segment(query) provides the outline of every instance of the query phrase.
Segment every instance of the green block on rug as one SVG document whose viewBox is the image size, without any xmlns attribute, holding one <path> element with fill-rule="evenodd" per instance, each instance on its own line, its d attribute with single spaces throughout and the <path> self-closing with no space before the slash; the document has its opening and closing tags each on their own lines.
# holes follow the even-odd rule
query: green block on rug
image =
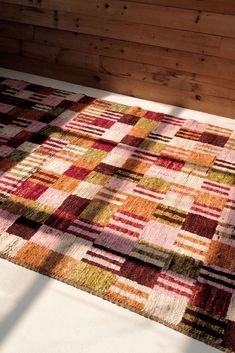
<svg viewBox="0 0 235 353">
<path fill-rule="evenodd" d="M 80 217 L 93 222 L 98 223 L 101 225 L 106 225 L 109 221 L 109 220 L 116 210 L 116 208 L 113 204 L 112 206 L 107 203 L 108 202 L 96 200 L 92 200 L 85 210 L 81 213 Z"/>
<path fill-rule="evenodd" d="M 81 262 L 78 266 L 76 272 L 72 274 L 71 280 L 78 285 L 79 285 L 83 286 L 93 291 L 100 293 L 104 293 L 108 291 L 108 290 L 114 282 L 116 278 L 116 276 L 110 272 L 104 270 L 95 266 L 85 263 Z"/>
<path fill-rule="evenodd" d="M 211 169 L 208 174 L 207 177 L 207 179 L 212 180 L 219 183 L 225 183 L 223 184 L 233 185 L 235 181 L 235 178 L 233 174 L 227 173 L 226 172 L 213 169 Z"/>
</svg>

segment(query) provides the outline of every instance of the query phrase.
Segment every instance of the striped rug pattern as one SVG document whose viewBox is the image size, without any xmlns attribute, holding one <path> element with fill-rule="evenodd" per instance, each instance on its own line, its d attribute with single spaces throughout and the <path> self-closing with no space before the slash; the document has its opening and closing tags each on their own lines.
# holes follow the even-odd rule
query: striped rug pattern
<svg viewBox="0 0 235 353">
<path fill-rule="evenodd" d="M 228 352 L 235 352 L 235 190 L 234 186 L 235 166 L 235 132 L 229 129 L 102 100 L 86 96 L 16 80 L 0 78 L 0 255 L 4 258 L 92 293 Z"/>
</svg>

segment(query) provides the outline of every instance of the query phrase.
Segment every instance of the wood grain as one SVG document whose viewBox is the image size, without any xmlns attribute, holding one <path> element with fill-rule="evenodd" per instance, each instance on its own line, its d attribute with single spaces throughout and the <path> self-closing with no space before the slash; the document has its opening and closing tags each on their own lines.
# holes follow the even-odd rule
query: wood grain
<svg viewBox="0 0 235 353">
<path fill-rule="evenodd" d="M 147 0 L 128 0 L 130 1 L 136 3 L 134 2 L 149 4 L 157 4 L 166 6 L 170 7 L 174 7 L 186 9 L 193 9 L 201 11 L 208 11 L 213 13 L 230 14 L 235 14 L 234 4 L 234 0 L 205 0 L 207 1 L 201 0 Z"/>
<path fill-rule="evenodd" d="M 12 0 L 4 1 L 0 0 L 0 64 L 7 67 L 83 84 L 130 95 L 231 117 L 235 117 L 235 0 L 126 0 Z"/>
<path fill-rule="evenodd" d="M 234 118 L 234 104 L 231 100 L 209 96 L 205 96 L 195 95 L 195 93 L 187 92 L 182 93 L 180 90 L 166 87 L 146 82 L 143 83 L 139 81 L 124 77 L 116 77 L 105 74 L 99 73 L 89 70 L 84 71 L 83 69 L 66 65 L 62 65 L 51 63 L 46 64 L 48 65 L 42 65 L 42 61 L 34 58 L 25 58 L 21 56 L 16 57 L 15 55 L 5 53 L 5 54 L 0 57 L 0 65 L 9 68 L 14 68 L 18 70 L 32 73 L 63 80 L 74 83 L 80 82 L 81 84 L 102 89 L 107 89 L 108 86 L 111 91 L 135 97 L 143 98 L 183 107 L 189 107 L 196 110 L 207 111 L 207 112 Z"/>
<path fill-rule="evenodd" d="M 32 24 L 45 27 L 61 29 L 92 35 L 97 35 L 115 39 L 126 40 L 132 42 L 165 47 L 167 48 L 178 49 L 201 54 L 214 55 L 218 54 L 222 40 L 220 36 L 214 35 L 204 34 L 150 25 L 123 22 L 111 19 L 105 19 L 94 16 L 78 15 L 72 12 L 57 11 L 40 9 L 32 7 L 13 5 L 2 3 L 2 11 L 0 13 L 0 19 L 16 21 L 21 23 Z M 220 53 L 222 57 L 224 53 Z"/>
<path fill-rule="evenodd" d="M 81 15 L 88 15 L 95 14 L 99 18 L 109 19 L 111 16 L 117 21 L 151 25 L 176 29 L 202 33 L 215 34 L 230 37 L 235 37 L 235 15 L 229 14 L 226 16 L 222 14 L 205 11 L 201 11 L 165 6 L 154 3 L 152 4 L 138 2 L 134 2 L 122 0 L 112 0 L 110 3 L 105 0 L 68 0 L 64 1 L 52 0 L 35 0 L 31 1 L 27 0 L 7 0 L 11 4 L 16 4 L 29 7 L 36 10 L 55 10 L 62 13 L 67 11 L 75 13 L 78 17 Z"/>
</svg>

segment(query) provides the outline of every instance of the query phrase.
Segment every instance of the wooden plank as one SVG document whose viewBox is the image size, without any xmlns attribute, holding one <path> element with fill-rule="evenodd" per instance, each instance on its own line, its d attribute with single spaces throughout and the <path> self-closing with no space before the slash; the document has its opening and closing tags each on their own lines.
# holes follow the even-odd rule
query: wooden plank
<svg viewBox="0 0 235 353">
<path fill-rule="evenodd" d="M 47 61 L 65 65 L 69 65 L 95 71 L 100 71 L 118 77 L 129 77 L 141 81 L 145 81 L 193 92 L 232 99 L 235 99 L 235 81 L 228 80 L 210 77 L 207 75 L 201 75 L 193 73 L 188 73 L 184 71 L 157 66 L 157 64 L 147 64 L 103 56 L 101 51 L 101 61 L 100 56 L 80 51 L 80 46 L 78 46 L 78 50 L 59 48 L 59 46 L 49 46 L 44 44 L 27 41 L 23 41 L 21 45 L 17 46 L 21 48 L 20 52 L 23 56 L 39 58 Z M 8 41 L 6 41 L 6 52 L 7 50 Z"/>
<path fill-rule="evenodd" d="M 206 76 L 195 74 L 191 74 L 178 70 L 172 70 L 154 65 L 150 65 L 112 58 L 102 56 L 100 62 L 100 72 L 106 73 L 106 74 L 118 77 L 124 77 L 144 82 L 149 82 L 164 86 L 194 93 L 200 95 L 207 95 L 217 97 L 221 97 L 235 101 L 235 81 L 229 80 L 222 80 L 210 78 Z"/>
<path fill-rule="evenodd" d="M 220 52 L 223 52 L 222 56 L 223 55 L 225 57 L 235 59 L 235 41 L 229 38 L 223 38 L 221 45 Z"/>
<path fill-rule="evenodd" d="M 0 34 L 2 37 L 6 37 L 18 39 L 27 40 L 32 40 L 33 38 L 34 33 L 33 32 L 34 27 L 31 25 L 27 25 L 19 23 L 14 23 L 6 21 L 0 21 Z"/>
<path fill-rule="evenodd" d="M 65 65 L 69 65 L 95 71 L 99 71 L 99 56 L 97 55 L 85 53 L 79 51 L 68 49 L 61 49 L 60 53 L 57 58 L 57 63 L 60 64 Z"/>
<path fill-rule="evenodd" d="M 223 56 L 224 52 L 219 50 L 221 45 L 222 37 L 195 33 L 148 25 L 132 24 L 117 21 L 105 20 L 89 16 L 81 16 L 77 17 L 76 14 L 67 12 L 54 12 L 50 10 L 41 10 L 29 7 L 24 7 L 16 5 L 11 5 L 2 3 L 3 7 L 0 13 L 0 19 L 41 26 L 62 29 L 87 34 L 103 36 L 110 38 L 118 39 L 151 45 L 160 46 L 168 48 L 184 50 L 185 51 L 218 56 L 218 54 Z"/>
<path fill-rule="evenodd" d="M 150 46 L 128 42 L 126 41 L 112 40 L 102 37 L 86 35 L 65 31 L 39 27 L 35 27 L 35 42 L 46 44 L 49 46 L 74 49 L 80 52 L 91 53 L 95 55 L 101 55 L 133 61 L 140 62 L 152 65 L 161 66 L 170 69 L 177 69 L 188 72 L 201 74 L 218 78 L 230 79 L 235 77 L 235 62 L 231 60 L 208 56 L 188 53 L 175 50 L 170 50 L 158 47 Z M 17 31 L 12 30 L 15 26 L 10 22 L 0 21 L 0 28 L 6 29 L 0 33 L 10 37 L 15 37 L 15 31 L 19 39 L 25 39 L 24 31 L 20 27 L 25 25 L 16 24 Z M 235 54 L 235 45 L 234 47 L 234 56 Z M 28 28 L 26 24 L 26 30 Z"/>
<path fill-rule="evenodd" d="M 201 11 L 205 11 L 224 14 L 235 14 L 234 0 L 204 0 L 206 1 L 198 0 L 164 0 L 130 0 L 128 1 L 148 4 L 152 4 L 165 5 L 165 6 L 181 8 L 188 9 L 193 9 Z"/>
<path fill-rule="evenodd" d="M 41 19 L 41 26 L 48 27 L 53 27 L 54 23 L 54 12 L 52 11 L 48 11 L 31 7 L 24 7 L 19 5 L 15 5 L 4 3 L 6 2 L 1 2 L 1 4 L 0 19 L 8 21 L 12 21 L 25 24 L 29 24 L 33 25 L 40 21 Z"/>
<path fill-rule="evenodd" d="M 70 65 L 76 67 L 82 68 L 88 70 L 98 71 L 100 66 L 99 59 L 99 55 L 93 55 L 86 53 L 69 49 L 65 49 L 54 46 L 48 46 L 44 44 L 32 42 L 33 41 L 23 41 L 1 37 L 0 35 L 0 53 L 17 53 L 25 57 L 29 58 L 33 58 L 47 62 L 58 64 L 66 65 Z"/>
<path fill-rule="evenodd" d="M 235 38 L 235 15 L 227 15 L 215 13 L 192 10 L 182 9 L 158 5 L 146 4 L 136 2 L 132 2 L 124 0 L 99 0 L 101 1 L 93 0 L 67 0 L 66 2 L 62 0 L 41 0 L 40 2 L 36 1 L 20 0 L 8 0 L 7 4 L 15 4 L 29 6 L 34 9 L 64 11 L 69 11 L 79 15 L 82 14 L 90 16 L 94 16 L 95 13 L 97 17 L 117 21 L 151 25 L 188 31 L 201 33 L 205 33 Z"/>
<path fill-rule="evenodd" d="M 160 102 L 167 103 L 187 108 L 205 111 L 211 113 L 234 118 L 235 102 L 227 99 L 210 96 L 199 96 L 194 93 L 188 92 L 184 92 L 180 90 L 154 84 L 147 82 L 142 82 L 123 77 L 119 78 L 105 74 L 100 73 L 96 73 L 92 71 L 84 71 L 83 69 L 75 68 L 68 66 L 49 63 L 43 66 L 41 61 L 36 59 L 19 57 L 11 54 L 5 54 L 0 56 L 0 65 L 10 68 L 14 67 L 16 69 L 36 74 L 38 74 L 71 82 L 84 84 L 90 86 L 108 90 L 147 99 L 156 100 Z"/>
<path fill-rule="evenodd" d="M 172 69 L 177 69 L 188 72 L 202 74 L 214 77 L 222 78 L 230 80 L 233 77 L 235 77 L 235 63 L 233 60 L 179 51 L 172 49 L 164 48 L 131 42 L 90 35 L 81 34 L 62 30 L 48 29 L 40 27 L 35 27 L 35 35 L 34 40 L 40 43 L 44 43 L 48 45 L 54 45 L 64 48 L 68 48 L 95 54 L 101 55 L 149 64 L 153 64 Z M 235 44 L 234 47 L 234 52 L 229 54 L 233 54 L 235 60 Z"/>
<path fill-rule="evenodd" d="M 21 55 L 24 56 L 29 57 L 36 58 L 39 60 L 43 60 L 47 62 L 52 62 L 50 63 L 56 62 L 58 56 L 61 49 L 53 46 L 49 46 L 45 48 L 45 46 L 41 44 L 25 41 L 22 42 L 21 51 Z"/>
<path fill-rule="evenodd" d="M 20 50 L 21 42 L 18 40 L 11 38 L 0 37 L 0 52 L 1 56 L 4 52 L 15 54 L 19 54 Z"/>
<path fill-rule="evenodd" d="M 178 5 L 176 0 L 162 1 L 106 0 L 67 0 L 11 0 L 7 2 L 1 1 L 0 24 L 0 64 L 12 68 L 84 84 L 121 93 L 219 114 L 234 117 L 235 105 L 235 37 L 234 16 L 215 13 L 219 8 L 219 0 L 214 0 L 215 12 L 202 6 L 209 4 L 211 0 L 201 1 L 200 12 L 192 10 L 185 10 L 182 4 L 189 6 L 199 4 L 199 0 L 178 1 Z M 229 0 L 225 0 L 225 4 L 232 6 Z"/>
</svg>

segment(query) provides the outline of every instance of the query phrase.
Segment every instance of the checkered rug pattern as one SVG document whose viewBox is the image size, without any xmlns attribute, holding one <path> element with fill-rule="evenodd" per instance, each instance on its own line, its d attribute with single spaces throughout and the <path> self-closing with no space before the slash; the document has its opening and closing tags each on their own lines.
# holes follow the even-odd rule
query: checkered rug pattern
<svg viewBox="0 0 235 353">
<path fill-rule="evenodd" d="M 235 132 L 230 129 L 128 106 L 86 96 L 16 80 L 0 78 L 0 248 L 1 256 L 26 267 L 60 280 L 106 299 L 228 352 L 235 351 L 235 193 L 234 184 L 235 162 Z"/>
</svg>

